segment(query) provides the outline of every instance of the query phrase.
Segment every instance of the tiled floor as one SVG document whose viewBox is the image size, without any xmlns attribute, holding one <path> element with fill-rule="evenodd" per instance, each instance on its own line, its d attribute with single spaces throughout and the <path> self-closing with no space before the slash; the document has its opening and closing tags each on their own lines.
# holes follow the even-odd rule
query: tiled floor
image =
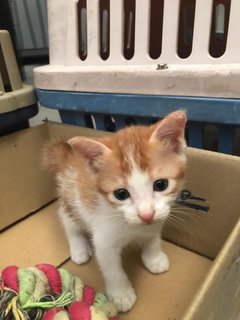
<svg viewBox="0 0 240 320">
<path fill-rule="evenodd" d="M 39 105 L 39 113 L 34 117 L 29 120 L 30 124 L 31 127 L 37 125 L 41 124 L 42 123 L 47 120 L 57 122 L 61 122 L 61 120 L 58 111 L 50 109 L 45 108 Z"/>
</svg>

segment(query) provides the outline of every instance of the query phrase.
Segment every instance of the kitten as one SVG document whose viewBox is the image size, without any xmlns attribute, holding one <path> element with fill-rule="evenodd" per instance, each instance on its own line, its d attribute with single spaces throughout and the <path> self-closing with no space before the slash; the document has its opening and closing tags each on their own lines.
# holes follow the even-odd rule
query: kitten
<svg viewBox="0 0 240 320">
<path fill-rule="evenodd" d="M 45 164 L 56 173 L 60 203 L 59 213 L 69 242 L 72 261 L 78 264 L 86 263 L 92 254 L 91 247 L 86 237 L 86 232 L 91 235 L 98 263 L 105 279 L 106 289 L 109 296 L 116 304 L 119 310 L 125 312 L 132 308 L 136 300 L 136 296 L 133 288 L 121 265 L 121 253 L 123 248 L 131 242 L 140 240 L 143 244 L 143 248 L 141 257 L 144 265 L 150 272 L 157 274 L 168 271 L 169 265 L 168 257 L 161 249 L 161 243 L 160 236 L 163 225 L 169 214 L 177 194 L 181 188 L 184 178 L 186 165 L 184 132 L 186 121 L 186 115 L 182 110 L 172 113 L 157 123 L 148 127 L 140 126 L 134 126 L 123 129 L 109 137 L 98 138 L 75 137 L 66 142 L 51 143 L 45 150 Z"/>
</svg>

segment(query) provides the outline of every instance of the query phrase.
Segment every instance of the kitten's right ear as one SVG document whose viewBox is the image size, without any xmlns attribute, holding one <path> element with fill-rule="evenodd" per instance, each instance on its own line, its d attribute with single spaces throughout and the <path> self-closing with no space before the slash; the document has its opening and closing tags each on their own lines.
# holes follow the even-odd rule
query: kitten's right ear
<svg viewBox="0 0 240 320">
<path fill-rule="evenodd" d="M 166 147 L 178 153 L 182 152 L 186 148 L 186 144 L 184 134 L 187 119 L 186 117 L 186 113 L 183 111 L 179 110 L 179 111 L 172 112 L 155 125 L 155 129 L 150 138 L 150 142 L 158 141 L 164 143 Z"/>
<path fill-rule="evenodd" d="M 98 141 L 83 137 L 77 137 L 70 139 L 68 142 L 74 151 L 81 154 L 92 168 L 93 168 L 96 172 L 101 162 L 102 156 L 103 156 L 111 152 L 111 151 L 107 146 L 102 143 Z"/>
</svg>

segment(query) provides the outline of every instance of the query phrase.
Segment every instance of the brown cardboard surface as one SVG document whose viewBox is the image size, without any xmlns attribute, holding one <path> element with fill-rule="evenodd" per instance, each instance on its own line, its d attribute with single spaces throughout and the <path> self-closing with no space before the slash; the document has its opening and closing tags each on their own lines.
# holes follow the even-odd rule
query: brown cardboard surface
<svg viewBox="0 0 240 320">
<path fill-rule="evenodd" d="M 87 128 L 83 128 L 76 126 L 51 122 L 48 122 L 46 125 L 48 129 L 50 138 L 57 139 L 67 139 L 77 135 L 82 136 L 80 135 L 86 136 L 93 137 L 99 136 L 97 137 L 111 135 L 111 133 L 105 131 L 95 130 Z"/>
<path fill-rule="evenodd" d="M 42 169 L 41 160 L 42 147 L 48 141 L 52 139 L 66 139 L 76 135 L 101 135 L 103 133 L 88 129 L 84 129 L 77 127 L 67 125 L 51 123 L 47 123 L 30 129 L 23 130 L 0 138 L 0 188 L 1 192 L 0 199 L 0 230 L 20 219 L 56 198 L 54 181 L 50 174 Z"/>
<path fill-rule="evenodd" d="M 210 267 L 212 262 L 207 259 L 170 243 L 164 242 L 163 246 L 166 252 L 169 256 L 171 265 L 170 269 L 167 273 L 160 275 L 153 275 L 143 268 L 140 258 L 140 252 L 135 249 L 129 249 L 123 257 L 124 261 L 125 269 L 131 280 L 138 296 L 138 301 L 131 311 L 121 316 L 120 319 L 126 319 L 137 320 L 141 319 L 148 320 L 156 319 L 163 320 L 181 320 L 184 312 L 187 308 L 194 294 L 206 275 Z M 104 290 L 103 280 L 97 266 L 96 262 L 93 258 L 92 261 L 83 266 L 76 266 L 71 262 L 67 262 L 64 267 L 79 275 L 87 283 L 94 286 L 98 290 Z"/>
<path fill-rule="evenodd" d="M 206 213 L 199 211 L 177 207 L 183 213 L 175 215 L 182 219 L 179 223 L 168 225 L 165 229 L 165 234 L 167 238 L 185 247 L 200 253 L 214 259 L 226 240 L 240 216 L 240 158 L 207 151 L 189 148 L 187 152 L 188 160 L 188 167 L 186 181 L 186 189 L 190 190 L 193 195 L 206 199 L 206 203 L 202 202 L 192 201 L 198 204 L 204 204 L 209 206 L 210 210 Z"/>
<path fill-rule="evenodd" d="M 53 180 L 41 169 L 40 160 L 41 149 L 43 144 L 49 137 L 48 132 L 44 126 L 40 126 L 29 130 L 29 129 L 21 131 L 5 136 L 0 139 L 0 188 L 1 192 L 0 199 L 0 230 L 10 224 L 42 206 L 53 199 L 53 191 L 49 192 L 50 190 L 54 190 Z"/>
<path fill-rule="evenodd" d="M 231 320 L 239 316 L 239 295 L 240 227 L 237 223 L 240 211 L 239 183 L 240 173 L 240 158 L 200 150 L 188 149 L 189 165 L 186 186 L 194 195 L 205 198 L 211 210 L 206 214 L 186 209 L 181 209 L 184 214 L 177 214 L 181 221 L 173 226 L 168 225 L 165 229 L 165 237 L 184 247 L 210 257 L 215 258 L 228 236 L 229 238 L 214 262 L 202 256 L 165 241 L 163 246 L 170 257 L 171 268 L 168 273 L 157 276 L 149 274 L 143 267 L 140 261 L 138 251 L 130 249 L 124 256 L 125 266 L 136 289 L 138 296 L 138 302 L 135 308 L 126 315 L 122 315 L 121 319 L 140 320 L 138 319 L 181 320 Z M 64 139 L 77 135 L 95 136 L 107 134 L 102 132 L 60 124 L 48 123 L 38 127 L 21 131 L 7 136 L 0 139 L 0 183 L 1 190 L 0 203 L 0 230 L 36 210 L 37 212 L 0 233 L 0 270 L 10 264 L 16 264 L 20 266 L 27 266 L 42 262 L 51 263 L 57 265 L 64 264 L 68 269 L 81 276 L 85 282 L 93 285 L 97 290 L 103 288 L 103 281 L 94 259 L 83 266 L 77 266 L 70 262 L 64 263 L 69 256 L 68 246 L 61 227 L 56 215 L 56 202 L 40 210 L 38 209 L 55 198 L 53 177 L 40 169 L 40 157 L 42 146 L 45 142 L 53 138 L 58 139 Z M 190 307 L 185 316 L 182 314 Z"/>
<path fill-rule="evenodd" d="M 194 297 L 192 304 L 184 316 L 184 320 L 238 320 L 240 317 L 240 220 L 239 220 L 217 258 L 214 262 L 204 282 L 199 290 Z"/>
<path fill-rule="evenodd" d="M 211 209 L 207 214 L 183 208 L 179 209 L 187 214 L 175 214 L 184 221 L 165 227 L 165 233 L 166 238 L 185 247 L 214 259 L 231 231 L 239 216 L 240 199 L 239 195 L 240 191 L 240 158 L 201 150 L 188 148 L 188 159 L 189 163 L 186 187 L 195 195 L 205 198 Z M 53 123 L 47 123 L 37 127 L 17 132 L 0 139 L 0 186 L 1 190 L 0 203 L 0 230 L 44 205 L 56 197 L 53 177 L 41 168 L 41 153 L 43 144 L 52 139 L 66 139 L 76 135 L 92 136 L 109 135 L 109 133 L 68 125 Z"/>
<path fill-rule="evenodd" d="M 140 320 L 143 314 L 145 319 L 181 319 L 181 316 L 186 309 L 193 295 L 206 275 L 213 261 L 203 257 L 172 244 L 164 242 L 164 247 L 170 259 L 171 265 L 170 271 L 161 275 L 151 275 L 142 265 L 140 259 L 139 251 L 135 249 L 129 249 L 124 256 L 124 262 L 125 268 L 130 276 L 138 295 L 138 302 L 132 311 L 125 315 L 122 315 L 120 319 Z M 11 264 L 15 264 L 19 266 L 31 266 L 43 262 L 51 263 L 55 265 L 59 265 L 69 257 L 69 253 L 66 240 L 56 214 L 57 204 L 53 203 L 30 217 L 18 223 L 0 234 L 0 244 L 1 252 L 0 271 L 6 266 Z M 65 263 L 64 267 L 81 277 L 85 283 L 92 285 L 97 290 L 104 290 L 103 280 L 94 258 L 85 265 L 78 266 L 70 262 Z"/>
<path fill-rule="evenodd" d="M 50 264 L 58 265 L 69 257 L 69 253 L 68 246 L 56 213 L 57 209 L 57 205 L 56 202 L 31 216 L 6 230 L 0 234 L 0 251 L 1 255 L 0 264 L 0 270 L 4 268 L 5 266 L 15 264 L 21 266 L 31 266 L 41 262 L 52 263 Z"/>
</svg>

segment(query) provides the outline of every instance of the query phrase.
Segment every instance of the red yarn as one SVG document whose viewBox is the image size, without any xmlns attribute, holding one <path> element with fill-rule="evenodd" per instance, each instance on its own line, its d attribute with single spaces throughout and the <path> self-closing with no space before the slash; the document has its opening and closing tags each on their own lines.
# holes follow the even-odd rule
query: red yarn
<svg viewBox="0 0 240 320">
<path fill-rule="evenodd" d="M 60 275 L 58 269 L 53 266 L 49 264 L 40 264 L 36 265 L 37 268 L 44 272 L 48 280 L 51 290 L 54 294 L 61 294 L 62 292 L 62 284 Z"/>
<path fill-rule="evenodd" d="M 17 292 L 19 292 L 18 273 L 17 275 L 18 269 L 18 267 L 16 266 L 7 266 L 2 272 L 2 278 L 5 285 L 7 287 Z"/>
<path fill-rule="evenodd" d="M 82 300 L 88 304 L 90 306 L 94 303 L 95 295 L 94 289 L 90 286 L 85 286 L 83 292 L 83 298 Z"/>
<path fill-rule="evenodd" d="M 73 320 L 91 320 L 91 311 L 89 306 L 86 302 L 82 301 L 78 301 L 71 304 L 69 309 L 70 319 Z"/>
<path fill-rule="evenodd" d="M 42 320 L 53 320 L 55 315 L 57 315 L 55 314 L 65 309 L 61 307 L 57 307 L 53 309 L 51 309 L 43 316 Z"/>
</svg>

